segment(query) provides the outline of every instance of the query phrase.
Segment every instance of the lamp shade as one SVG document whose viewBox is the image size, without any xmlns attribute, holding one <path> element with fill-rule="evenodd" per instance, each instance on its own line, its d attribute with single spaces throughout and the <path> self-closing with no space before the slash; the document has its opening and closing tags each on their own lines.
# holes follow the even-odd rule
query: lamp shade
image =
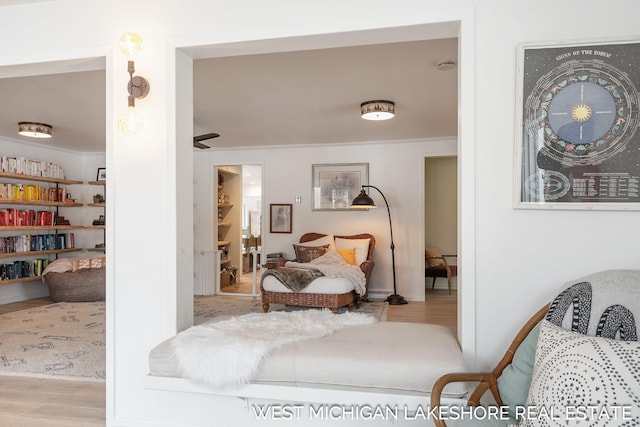
<svg viewBox="0 0 640 427">
<path fill-rule="evenodd" d="M 372 199 L 364 190 L 360 190 L 360 192 L 352 202 L 350 208 L 359 209 L 364 209 L 375 208 L 376 206 Z"/>
<path fill-rule="evenodd" d="M 378 100 L 374 101 L 368 101 L 361 104 L 361 118 L 368 120 L 387 120 L 393 118 L 395 114 L 395 106 L 394 102 L 390 101 L 382 100 Z"/>
<path fill-rule="evenodd" d="M 52 138 L 52 126 L 47 124 L 42 123 L 28 122 L 18 122 L 18 133 L 23 136 L 31 137 L 36 138 Z"/>
<path fill-rule="evenodd" d="M 352 203 L 349 208 L 363 209 L 376 208 L 376 206 L 372 198 L 366 193 L 364 189 L 362 189 L 359 195 L 353 199 Z"/>
</svg>

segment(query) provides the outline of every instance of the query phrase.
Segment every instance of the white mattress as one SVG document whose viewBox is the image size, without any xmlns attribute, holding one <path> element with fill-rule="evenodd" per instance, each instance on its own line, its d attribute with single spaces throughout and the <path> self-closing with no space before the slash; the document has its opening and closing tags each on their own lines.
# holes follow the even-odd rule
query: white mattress
<svg viewBox="0 0 640 427">
<path fill-rule="evenodd" d="M 320 339 L 291 344 L 275 351 L 266 358 L 260 371 L 254 379 L 254 383 L 300 386 L 332 387 L 352 390 L 402 392 L 428 394 L 437 378 L 446 373 L 465 371 L 465 366 L 457 341 L 449 329 L 439 325 L 419 324 L 400 322 L 379 322 L 371 325 L 346 328 Z M 150 354 L 150 374 L 154 376 L 181 377 L 171 345 L 170 339 L 153 348 Z M 466 392 L 463 384 L 453 384 L 445 390 L 445 397 L 462 397 Z"/>
<path fill-rule="evenodd" d="M 309 293 L 332 294 L 340 294 L 347 293 L 355 289 L 350 281 L 344 278 L 332 278 L 324 276 L 315 279 L 306 287 L 298 293 Z M 272 275 L 266 275 L 262 281 L 262 286 L 266 291 L 282 293 L 291 293 L 293 292 Z"/>
</svg>

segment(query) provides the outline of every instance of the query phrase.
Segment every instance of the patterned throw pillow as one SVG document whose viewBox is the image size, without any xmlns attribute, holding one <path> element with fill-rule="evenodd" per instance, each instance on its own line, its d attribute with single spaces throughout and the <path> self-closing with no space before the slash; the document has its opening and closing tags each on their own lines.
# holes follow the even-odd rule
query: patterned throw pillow
<svg viewBox="0 0 640 427">
<path fill-rule="evenodd" d="M 336 250 L 334 235 L 330 234 L 321 237 L 314 240 L 299 243 L 299 245 L 304 246 L 316 246 L 328 245 L 330 250 Z"/>
<path fill-rule="evenodd" d="M 106 266 L 106 261 L 105 263 L 106 257 L 89 257 L 87 258 L 78 258 L 73 260 L 72 271 L 75 271 L 80 269 L 89 268 L 100 268 Z"/>
<path fill-rule="evenodd" d="M 532 427 L 545 426 L 578 426 L 633 425 L 632 420 L 640 420 L 640 344 L 636 341 L 621 341 L 600 337 L 588 336 L 561 328 L 546 320 L 542 320 L 533 373 L 533 377 L 526 406 L 528 417 L 520 422 L 520 426 Z"/>
<path fill-rule="evenodd" d="M 307 263 L 323 255 L 327 252 L 329 245 L 325 245 L 313 247 L 294 244 L 293 246 L 296 256 L 296 261 L 302 263 Z"/>
</svg>

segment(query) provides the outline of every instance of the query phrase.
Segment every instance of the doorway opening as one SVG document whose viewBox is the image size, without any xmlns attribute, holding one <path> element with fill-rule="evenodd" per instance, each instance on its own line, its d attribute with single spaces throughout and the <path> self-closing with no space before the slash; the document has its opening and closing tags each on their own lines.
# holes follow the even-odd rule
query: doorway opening
<svg viewBox="0 0 640 427">
<path fill-rule="evenodd" d="M 250 164 L 216 166 L 217 188 L 217 195 L 215 195 L 214 238 L 216 244 L 215 257 L 216 273 L 214 277 L 216 294 L 227 295 L 259 295 L 260 264 L 262 247 L 262 165 Z"/>
<path fill-rule="evenodd" d="M 458 156 L 439 156 L 437 157 L 425 157 L 424 162 L 425 196 L 424 217 L 425 267 L 425 300 L 433 302 L 451 310 L 452 317 L 457 310 L 458 224 Z"/>
</svg>

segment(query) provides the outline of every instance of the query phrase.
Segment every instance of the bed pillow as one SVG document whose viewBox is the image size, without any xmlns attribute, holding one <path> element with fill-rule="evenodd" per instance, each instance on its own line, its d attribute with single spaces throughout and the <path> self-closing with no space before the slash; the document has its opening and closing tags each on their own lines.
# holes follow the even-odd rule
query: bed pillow
<svg viewBox="0 0 640 427">
<path fill-rule="evenodd" d="M 49 272 L 54 272 L 61 273 L 69 271 L 72 271 L 73 263 L 71 258 L 60 258 L 49 263 L 46 267 L 42 274 L 45 275 Z"/>
<path fill-rule="evenodd" d="M 308 246 L 315 247 L 319 246 L 328 245 L 330 251 L 331 250 L 336 250 L 336 246 L 334 242 L 334 237 L 333 233 L 328 235 L 324 236 L 314 240 L 305 242 L 304 243 L 300 243 L 297 245 L 304 246 Z"/>
<path fill-rule="evenodd" d="M 296 256 L 296 261 L 300 263 L 307 263 L 323 255 L 328 251 L 329 245 L 315 246 L 307 246 L 296 244 L 293 245 Z"/>
<path fill-rule="evenodd" d="M 350 249 L 338 249 L 337 252 L 348 264 L 353 265 L 357 265 L 356 262 L 356 254 L 355 256 L 356 251 L 354 247 Z"/>
<path fill-rule="evenodd" d="M 599 337 L 589 336 L 566 330 L 546 320 L 542 320 L 531 385 L 527 401 L 527 408 L 545 408 L 548 416 L 533 416 L 521 421 L 520 426 L 530 427 L 547 426 L 550 414 L 561 418 L 554 420 L 560 425 L 560 420 L 568 420 L 573 426 L 582 411 L 592 408 L 610 410 L 615 407 L 624 407 L 626 412 L 618 414 L 614 425 L 620 425 L 625 416 L 629 420 L 640 420 L 640 381 L 638 381 L 638 369 L 640 365 L 640 351 L 638 341 L 622 341 Z M 598 423 L 588 425 L 605 425 Z"/>
<path fill-rule="evenodd" d="M 350 239 L 335 237 L 335 243 L 336 249 L 350 249 L 355 248 L 356 265 L 361 265 L 367 259 L 369 248 L 370 239 Z"/>
</svg>

